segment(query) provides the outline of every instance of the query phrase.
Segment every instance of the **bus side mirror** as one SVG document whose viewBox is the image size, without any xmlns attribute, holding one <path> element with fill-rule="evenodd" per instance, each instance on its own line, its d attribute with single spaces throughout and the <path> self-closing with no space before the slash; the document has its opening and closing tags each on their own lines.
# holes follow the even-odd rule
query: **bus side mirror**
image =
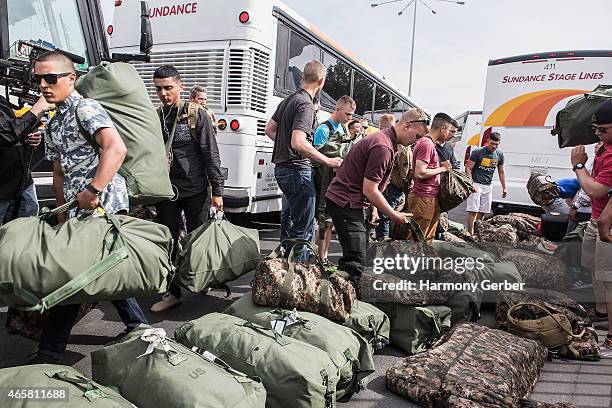
<svg viewBox="0 0 612 408">
<path fill-rule="evenodd" d="M 153 45 L 153 38 L 151 26 L 150 21 L 150 10 L 146 1 L 141 1 L 141 31 L 140 48 L 140 52 L 147 55 L 150 54 L 151 49 Z"/>
</svg>

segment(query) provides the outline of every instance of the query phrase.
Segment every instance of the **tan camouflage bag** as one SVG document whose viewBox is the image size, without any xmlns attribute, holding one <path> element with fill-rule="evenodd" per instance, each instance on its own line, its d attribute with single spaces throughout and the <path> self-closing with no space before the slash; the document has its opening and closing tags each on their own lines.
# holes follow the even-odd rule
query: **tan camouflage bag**
<svg viewBox="0 0 612 408">
<path fill-rule="evenodd" d="M 555 310 L 549 305 L 545 306 L 531 303 L 520 303 L 511 307 L 507 313 L 509 332 L 517 335 L 521 337 L 528 338 L 540 341 L 546 348 L 554 348 L 566 344 L 571 340 L 573 336 L 569 319 L 564 315 Z M 520 312 L 524 308 L 531 311 L 526 316 Z M 580 334 L 575 336 L 578 338 L 584 334 L 584 329 Z M 540 314 L 534 314 L 533 309 L 537 310 Z"/>
<path fill-rule="evenodd" d="M 437 408 L 441 407 L 468 408 L 517 408 L 531 406 L 538 407 L 551 406 L 526 399 L 533 389 L 547 358 L 547 350 L 539 343 L 533 340 L 524 339 L 502 331 L 471 323 L 464 323 L 456 326 L 444 335 L 430 350 L 409 357 L 392 366 L 386 373 L 387 386 L 390 390 L 403 396 L 423 407 Z"/>
<path fill-rule="evenodd" d="M 326 268 L 318 255 L 317 246 L 308 241 L 296 240 L 286 260 L 279 258 L 281 245 L 265 259 L 258 264 L 253 285 L 253 299 L 258 305 L 288 308 L 293 308 L 318 314 L 333 320 L 344 321 L 349 318 L 352 307 L 356 300 L 356 292 L 346 273 L 335 268 Z M 294 261 L 294 250 L 301 245 L 309 247 L 315 256 L 316 263 L 310 263 Z"/>
<path fill-rule="evenodd" d="M 534 251 L 518 248 L 514 248 L 500 251 L 500 260 L 515 263 L 523 282 L 529 287 L 558 290 L 564 290 L 568 285 L 568 273 L 566 264 L 558 257 L 544 253 L 540 251 Z"/>
<path fill-rule="evenodd" d="M 544 206 L 552 204 L 555 199 L 559 196 L 559 189 L 550 176 L 542 173 L 532 172 L 527 184 L 527 189 L 530 197 L 534 203 L 540 206 Z"/>
</svg>

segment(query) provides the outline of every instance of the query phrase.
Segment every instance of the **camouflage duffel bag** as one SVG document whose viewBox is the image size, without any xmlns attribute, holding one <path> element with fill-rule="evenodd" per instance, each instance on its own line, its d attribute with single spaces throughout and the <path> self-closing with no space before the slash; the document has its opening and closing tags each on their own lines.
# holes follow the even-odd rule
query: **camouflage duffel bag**
<svg viewBox="0 0 612 408">
<path fill-rule="evenodd" d="M 474 225 L 475 239 L 478 242 L 496 245 L 500 243 L 514 245 L 519 242 L 519 240 L 516 229 L 511 224 L 503 224 L 498 226 L 494 226 L 486 221 L 477 220 Z"/>
<path fill-rule="evenodd" d="M 568 285 L 568 274 L 567 267 L 563 261 L 558 257 L 538 251 L 531 251 L 518 248 L 505 251 L 501 255 L 500 260 L 514 263 L 524 283 L 528 287 L 558 290 L 564 290 Z"/>
<path fill-rule="evenodd" d="M 498 262 L 496 263 L 484 263 L 482 268 L 477 271 L 479 283 L 480 281 L 482 286 L 484 283 L 499 284 L 522 284 L 522 279 L 516 267 L 512 262 Z M 497 294 L 503 290 L 487 290 L 483 292 L 483 302 L 490 303 L 495 303 L 497 300 Z"/>
<path fill-rule="evenodd" d="M 528 238 L 531 235 L 537 235 L 537 227 L 540 222 L 540 218 L 526 214 L 518 213 L 512 213 L 505 215 L 496 215 L 486 221 L 495 226 L 508 224 L 514 227 L 517 233 L 518 237 L 521 241 Z"/>
<path fill-rule="evenodd" d="M 391 344 L 411 355 L 422 352 L 430 348 L 451 326 L 451 310 L 445 306 L 437 306 L 421 307 L 407 306 L 395 303 L 379 303 L 375 305 L 382 310 L 389 316 L 391 324 L 390 336 Z"/>
<path fill-rule="evenodd" d="M 356 299 L 356 292 L 346 273 L 335 269 L 327 269 L 318 255 L 318 251 L 315 245 L 308 241 L 296 240 L 286 260 L 277 257 L 280 253 L 281 245 L 265 259 L 258 264 L 253 285 L 253 299 L 258 305 L 302 310 L 318 314 L 337 321 L 343 321 L 348 318 L 353 305 Z M 310 248 L 315 256 L 316 263 L 310 263 L 294 261 L 294 252 L 299 245 L 304 245 Z"/>
<path fill-rule="evenodd" d="M 267 392 L 266 408 L 306 408 L 321 407 L 332 408 L 336 407 L 336 387 L 339 380 L 337 368 L 326 352 L 316 347 L 296 339 L 280 334 L 269 325 L 263 326 L 233 316 L 217 313 L 210 313 L 198 319 L 186 323 L 175 330 L 175 339 L 186 347 L 206 350 L 226 362 L 233 368 L 242 372 L 253 378 L 260 378 Z"/>
<path fill-rule="evenodd" d="M 366 339 L 369 343 L 372 353 L 384 348 L 389 344 L 390 330 L 390 322 L 388 316 L 382 311 L 373 305 L 363 301 L 357 300 L 354 304 L 349 317 L 346 321 L 340 324 L 354 330 Z"/>
<path fill-rule="evenodd" d="M 386 381 L 388 389 L 413 401 L 420 406 L 433 408 L 446 407 L 518 408 L 529 406 L 524 399 L 531 393 L 547 358 L 547 350 L 537 341 L 524 339 L 505 332 L 470 323 L 464 323 L 456 326 L 448 332 L 428 351 L 411 356 L 395 364 L 386 372 Z"/>
<path fill-rule="evenodd" d="M 541 174 L 543 173 L 532 172 L 529 178 L 526 186 L 531 199 L 536 205 L 543 206 L 551 205 L 555 199 L 559 196 L 559 189 L 558 187 L 549 175 Z"/>
<path fill-rule="evenodd" d="M 309 312 L 301 312 L 257 305 L 253 302 L 251 294 L 247 293 L 223 312 L 265 327 L 273 327 L 281 334 L 306 343 L 325 351 L 336 366 L 340 377 L 336 389 L 336 398 L 346 401 L 355 393 L 364 388 L 367 382 L 366 377 L 375 371 L 372 352 L 368 341 L 355 331 L 347 327 L 337 324 L 326 318 Z"/>
<path fill-rule="evenodd" d="M 578 338 L 574 337 L 566 344 L 562 345 L 553 351 L 560 357 L 594 361 L 601 360 L 597 333 L 590 322 L 587 311 L 579 304 L 563 293 L 552 290 L 528 288 L 522 291 L 504 291 L 499 293 L 495 316 L 497 327 L 503 330 L 508 330 L 508 320 L 507 315 L 510 308 L 518 303 L 532 303 L 544 305 L 552 305 L 554 309 L 567 316 L 571 324 L 573 334 L 579 334 L 584 331 L 583 335 Z"/>
<path fill-rule="evenodd" d="M 438 200 L 440 208 L 440 212 L 448 212 L 462 203 L 470 196 L 474 189 L 472 180 L 466 174 L 456 170 L 452 169 L 450 171 L 443 173 L 440 178 L 440 187 L 438 195 Z"/>
</svg>

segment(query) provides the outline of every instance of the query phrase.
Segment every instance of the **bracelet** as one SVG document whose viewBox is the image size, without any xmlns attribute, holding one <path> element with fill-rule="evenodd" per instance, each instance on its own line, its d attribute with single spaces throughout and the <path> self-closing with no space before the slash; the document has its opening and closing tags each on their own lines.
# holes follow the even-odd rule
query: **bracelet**
<svg viewBox="0 0 612 408">
<path fill-rule="evenodd" d="M 86 189 L 88 190 L 98 197 L 102 194 L 102 191 L 98 190 L 90 183 L 86 185 L 85 188 Z"/>
</svg>

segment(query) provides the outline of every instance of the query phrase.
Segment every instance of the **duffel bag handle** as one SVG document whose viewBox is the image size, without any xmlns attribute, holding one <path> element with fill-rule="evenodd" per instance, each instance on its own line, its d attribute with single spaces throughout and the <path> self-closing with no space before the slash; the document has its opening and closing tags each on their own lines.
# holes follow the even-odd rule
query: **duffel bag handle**
<svg viewBox="0 0 612 408">
<path fill-rule="evenodd" d="M 84 391 L 83 397 L 87 398 L 92 403 L 94 399 L 101 398 L 108 398 L 113 396 L 106 393 L 96 384 L 91 380 L 83 376 L 71 374 L 66 370 L 57 370 L 45 373 L 49 378 L 53 378 L 73 384 L 83 391 Z"/>
<path fill-rule="evenodd" d="M 525 302 L 523 303 L 519 303 L 513 306 L 509 309 L 507 313 L 507 317 L 509 322 L 516 327 L 521 327 L 520 322 L 512 316 L 512 313 L 520 308 L 525 306 L 529 306 L 537 308 L 545 312 L 565 333 L 569 335 L 573 338 L 581 338 L 584 334 L 586 329 L 584 327 L 580 334 L 575 335 L 571 330 L 568 331 L 566 327 L 558 320 L 556 315 L 552 313 L 546 308 L 536 303 L 531 303 Z"/>
<path fill-rule="evenodd" d="M 78 202 L 75 198 L 74 200 L 67 202 L 64 204 L 51 210 L 42 212 L 38 217 L 42 219 L 46 219 L 51 216 L 57 215 L 78 207 Z M 120 225 L 116 218 L 111 214 L 106 211 L 100 202 L 97 207 L 106 219 L 114 226 L 117 231 L 120 231 Z"/>
</svg>

